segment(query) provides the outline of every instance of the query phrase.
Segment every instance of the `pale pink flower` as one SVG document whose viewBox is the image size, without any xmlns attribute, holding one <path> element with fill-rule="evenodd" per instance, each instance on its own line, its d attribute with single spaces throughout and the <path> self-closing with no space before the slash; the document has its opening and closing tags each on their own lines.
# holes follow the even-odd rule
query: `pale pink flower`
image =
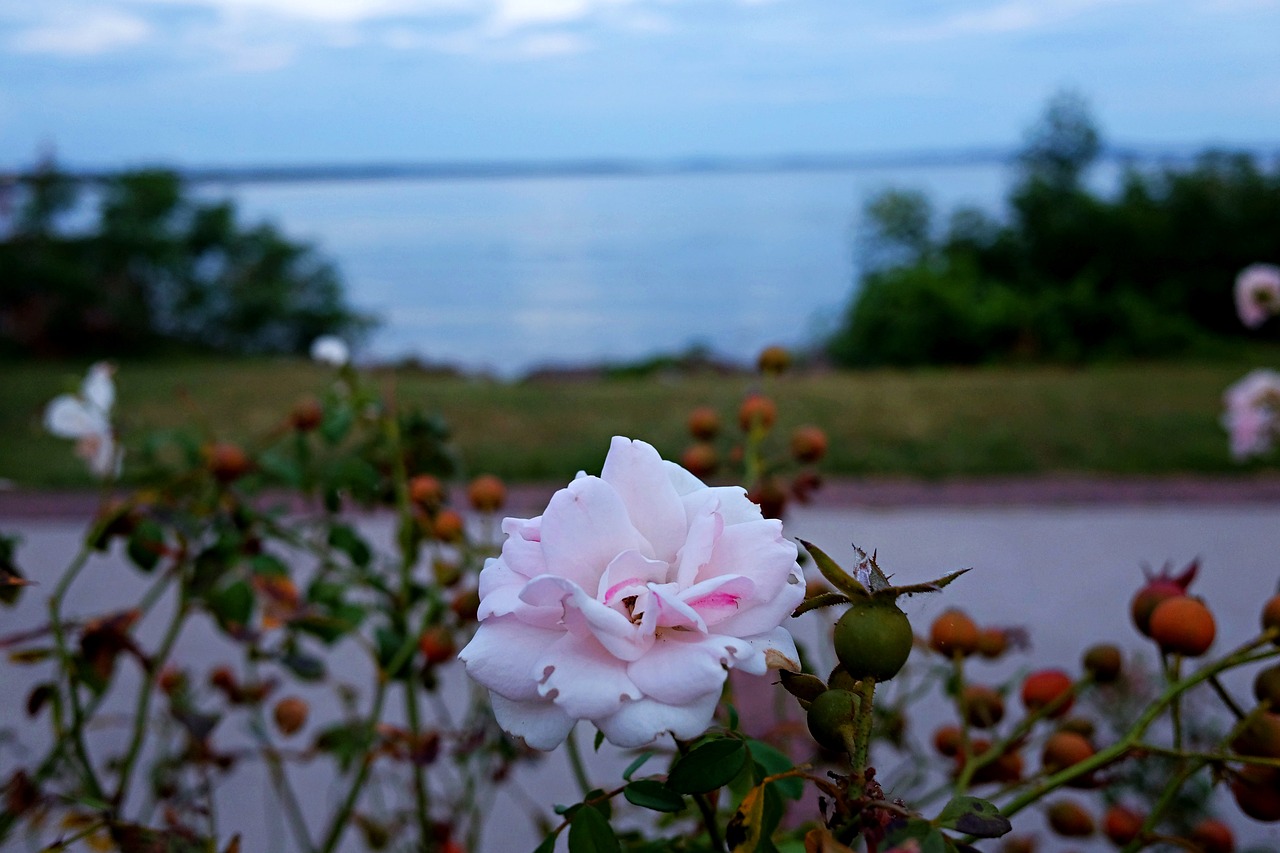
<svg viewBox="0 0 1280 853">
<path fill-rule="evenodd" d="M 49 403 L 44 412 L 45 429 L 55 436 L 76 439 L 76 454 L 84 460 L 93 474 L 100 478 L 117 477 L 122 469 L 123 451 L 116 442 L 110 419 L 115 399 L 114 366 L 106 362 L 98 362 L 90 367 L 78 395 L 61 394 Z"/>
<path fill-rule="evenodd" d="M 1238 314 L 1243 324 L 1250 328 L 1258 328 L 1270 315 L 1280 312 L 1280 268 L 1274 265 L 1261 263 L 1248 266 L 1238 275 L 1235 285 L 1235 301 Z"/>
<path fill-rule="evenodd" d="M 783 537 L 780 521 L 766 520 L 740 487 L 710 488 L 643 442 L 614 437 L 600 477 L 582 475 L 553 496 L 542 517 L 505 520 L 502 555 L 488 561 L 480 577 L 480 628 L 460 654 L 471 677 L 489 689 L 498 724 L 537 749 L 551 749 L 563 742 L 578 719 L 591 721 L 613 743 L 626 748 L 646 744 L 666 733 L 685 739 L 700 735 L 709 727 L 730 667 L 761 675 L 771 666 L 798 669 L 795 644 L 782 623 L 803 598 L 804 586 L 795 545 Z"/>
<path fill-rule="evenodd" d="M 1271 450 L 1280 422 L 1276 419 L 1280 412 L 1280 374 L 1270 370 L 1259 369 L 1253 371 L 1231 386 L 1224 393 L 1225 410 L 1222 421 L 1229 434 L 1232 455 L 1237 459 L 1266 454 Z"/>
</svg>

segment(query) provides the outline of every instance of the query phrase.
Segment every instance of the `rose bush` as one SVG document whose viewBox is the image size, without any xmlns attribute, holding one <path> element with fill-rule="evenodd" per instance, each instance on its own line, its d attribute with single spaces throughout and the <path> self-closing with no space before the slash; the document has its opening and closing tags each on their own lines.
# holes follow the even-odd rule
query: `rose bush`
<svg viewBox="0 0 1280 853">
<path fill-rule="evenodd" d="M 667 732 L 683 740 L 701 735 L 710 724 L 730 667 L 761 675 L 771 666 L 798 669 L 795 641 L 781 624 L 805 596 L 795 545 L 783 538 L 780 521 L 766 520 L 740 487 L 709 487 L 645 443 L 615 436 L 599 477 L 582 475 L 554 495 L 542 517 L 504 520 L 506 539 L 500 556 L 488 561 L 480 577 L 480 628 L 460 654 L 470 676 L 490 690 L 496 718 L 502 727 L 538 749 L 551 749 L 565 740 L 577 720 L 589 720 L 614 744 L 626 747 L 645 745 Z"/>
</svg>

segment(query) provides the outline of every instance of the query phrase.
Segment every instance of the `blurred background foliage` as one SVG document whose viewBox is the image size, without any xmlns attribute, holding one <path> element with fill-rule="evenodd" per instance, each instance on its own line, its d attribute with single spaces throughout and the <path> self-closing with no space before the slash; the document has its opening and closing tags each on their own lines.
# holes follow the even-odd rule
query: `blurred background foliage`
<svg viewBox="0 0 1280 853">
<path fill-rule="evenodd" d="M 136 170 L 107 177 L 91 189 L 47 161 L 18 184 L 11 226 L 0 248 L 0 354 L 42 357 L 87 357 L 158 354 L 181 350 L 227 353 L 302 353 L 319 334 L 359 337 L 373 322 L 347 305 L 338 271 L 309 245 L 291 241 L 270 224 L 244 226 L 231 203 L 199 201 L 190 194 L 175 171 Z"/>
<path fill-rule="evenodd" d="M 868 201 L 859 251 L 864 275 L 826 349 L 836 364 L 847 367 L 1028 361 L 1065 363 L 1213 354 L 1252 335 L 1241 326 L 1228 294 L 1236 273 L 1251 263 L 1280 260 L 1280 163 L 1268 169 L 1247 155 L 1207 152 L 1188 165 L 1144 169 L 1125 167 L 1114 197 L 1103 197 L 1088 187 L 1085 177 L 1102 150 L 1102 140 L 1083 98 L 1071 93 L 1058 93 L 1027 137 L 1003 222 L 975 208 L 960 208 L 942 225 L 925 194 L 893 189 Z"/>
</svg>

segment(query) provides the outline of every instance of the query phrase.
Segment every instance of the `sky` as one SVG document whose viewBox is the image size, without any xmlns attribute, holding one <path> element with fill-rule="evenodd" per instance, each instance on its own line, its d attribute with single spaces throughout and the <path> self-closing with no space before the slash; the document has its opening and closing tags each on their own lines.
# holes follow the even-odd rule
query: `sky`
<svg viewBox="0 0 1280 853">
<path fill-rule="evenodd" d="M 1280 145 L 1280 0 L 698 0 L 0 0 L 0 169 L 30 166 L 46 150 L 71 167 L 255 165 L 394 161 L 849 154 L 1017 145 L 1049 97 L 1064 87 L 1086 96 L 1107 141 L 1120 144 L 1189 145 Z"/>
</svg>

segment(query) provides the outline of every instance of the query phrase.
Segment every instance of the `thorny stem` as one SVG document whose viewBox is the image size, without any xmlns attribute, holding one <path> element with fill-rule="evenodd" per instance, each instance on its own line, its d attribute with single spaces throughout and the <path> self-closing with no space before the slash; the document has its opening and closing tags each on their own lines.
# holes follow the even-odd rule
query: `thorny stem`
<svg viewBox="0 0 1280 853">
<path fill-rule="evenodd" d="M 105 799 L 105 793 L 96 775 L 84 738 L 85 712 L 80 700 L 78 679 L 75 664 L 68 647 L 61 611 L 64 600 L 72 584 L 90 559 L 91 549 L 87 542 L 94 541 L 99 531 L 94 529 L 80 551 L 64 573 L 49 601 L 50 621 L 59 662 L 67 677 L 68 693 L 71 712 L 71 729 L 69 733 L 72 747 L 81 766 L 80 771 L 91 795 L 97 800 Z M 68 733 L 61 731 L 61 725 L 55 735 L 55 747 L 51 759 L 60 751 L 57 745 L 63 742 Z M 0 840 L 5 836 L 8 827 L 0 823 Z"/>
<path fill-rule="evenodd" d="M 320 847 L 321 853 L 331 853 L 336 849 L 353 811 L 374 760 L 374 755 L 367 751 L 354 777 L 351 785 L 340 807 L 334 814 Z M 405 641 L 392 658 L 385 670 L 378 672 L 372 707 L 369 716 L 369 731 L 380 720 L 385 702 L 389 679 L 387 673 L 396 672 L 408 661 L 417 645 L 416 638 L 406 637 Z"/>
<path fill-rule="evenodd" d="M 148 665 L 143 668 L 143 677 L 135 707 L 130 745 L 121 766 L 117 789 L 112 801 L 117 810 L 121 812 L 128 793 L 129 783 L 145 740 L 149 721 L 149 711 L 155 680 L 168 657 L 182 629 L 188 610 L 188 603 L 185 590 L 180 587 L 173 616 L 160 645 Z"/>
<path fill-rule="evenodd" d="M 976 773 L 997 760 L 1007 752 L 1008 747 L 1024 738 L 1038 722 L 1054 714 L 1067 703 L 1073 700 L 1085 689 L 1093 684 L 1092 679 L 1087 676 L 1073 684 L 1070 690 L 1025 716 L 1006 736 L 981 755 L 968 757 L 955 783 L 955 794 L 964 794 Z M 967 737 L 967 724 L 961 728 Z"/>
<path fill-rule="evenodd" d="M 62 703 L 55 698 L 52 707 L 53 711 L 55 740 L 48 753 L 32 775 L 32 781 L 37 785 L 48 777 L 56 768 L 68 741 L 63 732 Z M 160 598 L 170 580 L 169 573 L 164 573 L 148 590 L 140 600 L 137 609 L 142 617 L 146 615 Z M 83 708 L 80 728 L 91 718 L 105 697 L 105 692 L 91 698 Z M 0 813 L 0 843 L 4 840 L 17 821 L 17 816 L 9 812 Z M 48 629 L 56 636 L 60 628 L 67 624 L 60 618 L 61 601 L 58 597 L 56 606 L 51 600 L 51 613 L 56 612 Z M 89 555 L 87 547 L 67 569 L 63 579 L 67 588 L 71 585 L 66 576 L 77 572 Z M 75 675 L 72 668 L 67 669 L 73 692 L 75 688 Z M 86 539 L 93 542 L 100 530 L 96 527 Z M 87 761 L 87 753 L 82 747 L 76 756 Z M 105 794 L 99 786 L 98 798 L 105 800 Z M 16 642 L 21 641 L 11 636 L 5 642 Z M 58 653 L 63 654 L 61 645 Z M 61 595 L 55 590 L 55 597 Z M 64 583 L 60 582 L 59 587 L 63 587 Z M 65 596 L 65 587 L 61 594 Z"/>
<path fill-rule="evenodd" d="M 272 786 L 283 805 L 287 821 L 298 845 L 300 850 L 309 852 L 315 850 L 295 792 L 291 783 L 280 752 L 271 741 L 267 731 L 265 714 L 262 704 L 257 704 L 255 716 L 250 725 L 251 731 L 260 744 L 262 756 L 266 765 Z M 257 681 L 257 668 L 250 662 L 251 676 Z"/>
<path fill-rule="evenodd" d="M 1173 773 L 1149 814 L 1145 818 L 1138 834 L 1122 849 L 1122 853 L 1131 853 L 1140 849 L 1149 839 L 1162 814 L 1169 806 L 1185 782 L 1204 765 L 1201 761 L 1189 761 L 1178 772 Z"/>
<path fill-rule="evenodd" d="M 1193 759 L 1211 764 L 1224 764 L 1228 762 L 1236 764 L 1253 765 L 1280 768 L 1280 758 L 1209 752 L 1187 752 L 1147 743 L 1140 743 L 1135 745 L 1135 749 L 1153 754 L 1179 758 Z"/>
<path fill-rule="evenodd" d="M 409 531 L 415 525 L 408 490 L 408 473 L 406 469 L 395 399 L 393 390 L 391 409 L 385 417 L 386 433 L 392 448 L 394 464 L 394 484 L 396 500 L 402 528 Z M 429 795 L 423 763 L 412 757 L 411 762 L 414 785 L 415 809 L 422 850 L 431 850 L 435 846 L 430 817 Z M 412 582 L 412 571 L 416 561 L 416 538 L 401 538 L 400 591 L 401 606 L 395 609 L 394 618 L 402 634 L 407 637 L 410 633 L 406 618 Z M 404 699 L 406 718 L 415 743 L 422 733 L 421 718 L 416 688 L 410 679 L 406 679 L 404 685 Z"/>
<path fill-rule="evenodd" d="M 570 768 L 583 796 L 587 796 L 592 789 L 574 732 L 571 731 L 565 742 L 566 754 L 569 760 Z"/>
<path fill-rule="evenodd" d="M 1142 714 L 1126 734 L 1114 744 L 1083 761 L 1047 777 L 1001 809 L 1001 813 L 1008 818 L 1064 784 L 1117 760 L 1135 748 L 1146 731 L 1171 703 L 1192 687 L 1227 669 L 1276 656 L 1280 649 L 1270 649 L 1260 652 L 1255 651 L 1258 647 L 1270 644 L 1275 634 L 1265 633 L 1218 660 L 1168 686 L 1163 692 Z"/>
<path fill-rule="evenodd" d="M 874 678 L 868 676 L 860 681 L 857 688 L 857 694 L 860 700 L 855 722 L 854 753 L 851 753 L 853 768 L 865 782 L 870 749 L 873 718 L 873 703 L 876 683 Z"/>
<path fill-rule="evenodd" d="M 1173 732 L 1173 742 L 1176 749 L 1181 750 L 1183 743 L 1182 709 L 1181 694 L 1176 694 L 1173 698 L 1170 705 L 1170 713 Z M 1166 678 L 1168 683 L 1176 683 L 1180 678 L 1183 658 L 1181 654 L 1174 654 L 1171 663 L 1167 657 L 1164 662 Z"/>
<path fill-rule="evenodd" d="M 1209 678 L 1208 682 L 1212 688 L 1224 704 L 1238 720 L 1242 719 L 1246 716 L 1246 712 L 1237 704 L 1233 698 L 1226 690 L 1216 675 Z"/>
</svg>

